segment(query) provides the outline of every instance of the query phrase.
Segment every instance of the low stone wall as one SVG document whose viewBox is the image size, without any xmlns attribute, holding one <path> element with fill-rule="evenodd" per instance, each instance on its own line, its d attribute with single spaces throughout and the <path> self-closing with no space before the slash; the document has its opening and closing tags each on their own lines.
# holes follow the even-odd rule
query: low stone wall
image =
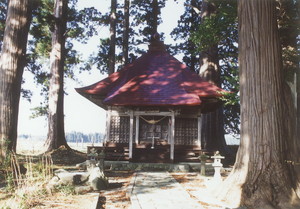
<svg viewBox="0 0 300 209">
<path fill-rule="evenodd" d="M 176 164 L 170 163 L 134 163 L 126 161 L 105 161 L 105 167 L 106 169 L 115 170 L 124 170 L 145 171 L 159 171 L 178 172 L 200 172 L 200 163 L 180 163 Z M 208 173 L 213 171 L 213 167 L 211 166 L 211 162 L 206 164 L 206 169 Z"/>
</svg>

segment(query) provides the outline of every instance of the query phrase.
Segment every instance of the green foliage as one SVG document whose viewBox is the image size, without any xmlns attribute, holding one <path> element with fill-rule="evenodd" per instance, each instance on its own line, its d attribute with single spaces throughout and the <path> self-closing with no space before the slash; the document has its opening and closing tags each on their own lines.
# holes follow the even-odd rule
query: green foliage
<svg viewBox="0 0 300 209">
<path fill-rule="evenodd" d="M 98 24 L 105 21 L 99 11 L 93 7 L 89 8 L 85 8 L 81 10 L 76 10 L 76 4 L 73 2 L 70 7 L 68 13 L 69 18 L 67 26 L 68 30 L 67 36 L 72 39 L 78 41 L 82 43 L 86 43 L 89 38 L 90 37 L 98 34 L 97 30 Z"/>
<path fill-rule="evenodd" d="M 294 81 L 294 76 L 299 69 L 298 67 L 300 62 L 300 52 L 294 47 L 284 47 L 282 51 L 282 55 L 284 63 L 284 74 L 285 80 L 291 83 L 295 82 Z"/>
<path fill-rule="evenodd" d="M 284 73 L 285 80 L 290 83 L 294 83 L 294 77 L 296 73 L 299 69 L 300 57 L 299 44 L 300 36 L 299 38 L 300 31 L 300 27 L 299 23 L 300 19 L 300 2 L 292 0 L 283 0 L 279 2 L 277 9 L 277 16 L 279 29 L 279 33 L 282 47 L 282 53 Z"/>
<path fill-rule="evenodd" d="M 11 173 L 7 173 L 5 178 L 6 182 L 5 191 L 9 193 L 13 193 L 15 191 L 15 187 L 13 178 L 13 174 L 10 172 Z"/>
<path fill-rule="evenodd" d="M 153 22 L 154 22 L 153 9 L 152 1 L 142 0 L 135 0 L 130 2 L 130 31 L 128 43 L 129 43 L 129 62 L 131 62 L 143 53 L 145 53 L 144 44 L 148 42 L 153 34 L 154 27 Z M 110 39 L 108 37 L 100 39 L 98 49 L 98 53 L 94 54 L 90 56 L 89 60 L 84 67 L 87 69 L 90 69 L 92 65 L 96 65 L 101 73 L 106 73 L 108 69 L 108 59 L 110 43 Z M 116 23 L 116 59 L 115 66 L 116 64 L 116 69 L 120 69 L 123 65 L 122 54 L 123 40 L 124 14 L 124 5 L 119 3 L 117 6 L 116 17 L 117 18 Z M 109 13 L 107 13 L 102 16 L 100 23 L 104 27 L 109 27 Z M 158 0 L 158 7 L 161 8 L 165 6 L 165 1 L 161 0 Z M 159 8 L 158 17 L 158 24 L 162 22 L 160 15 L 160 10 Z"/>
<path fill-rule="evenodd" d="M 5 0 L 0 0 L 0 52 L 2 48 L 2 43 L 4 34 L 5 24 L 6 17 L 7 5 L 7 1 Z"/>
<path fill-rule="evenodd" d="M 157 17 L 154 17 L 153 12 L 154 8 L 152 2 L 154 1 L 142 0 L 134 0 L 131 2 L 130 15 L 133 17 L 131 26 L 135 29 L 135 42 L 137 45 L 147 43 L 152 35 L 153 35 L 154 30 L 155 18 L 157 18 L 157 22 L 158 26 L 162 21 L 161 18 L 161 14 L 160 10 L 165 6 L 165 1 L 161 0 L 157 0 L 158 4 L 158 12 Z"/>
<path fill-rule="evenodd" d="M 175 41 L 177 41 L 176 45 L 171 47 L 172 53 L 175 54 L 183 54 L 183 61 L 192 71 L 196 71 L 199 67 L 199 63 L 198 62 L 199 58 L 199 54 L 196 53 L 196 51 L 195 44 L 193 43 L 191 38 L 192 34 L 196 32 L 196 29 L 199 24 L 200 20 L 201 22 L 201 17 L 197 14 L 193 8 L 193 7 L 198 8 L 202 7 L 201 6 L 201 2 L 199 1 L 187 0 L 185 6 L 185 11 L 183 15 L 182 14 L 178 22 L 178 26 L 171 32 L 171 36 L 173 37 Z M 178 42 L 181 40 L 188 40 L 186 41 Z M 187 6 L 187 5 L 191 5 L 192 6 Z"/>
<path fill-rule="evenodd" d="M 218 54 L 221 76 L 221 88 L 234 93 L 223 97 L 226 106 L 224 108 L 225 132 L 232 134 L 239 134 L 240 114 L 239 96 L 238 55 L 238 49 L 237 44 L 238 40 L 237 19 L 237 0 L 221 0 L 223 1 L 214 0 L 208 1 L 216 6 L 216 13 L 211 14 L 209 17 L 202 18 L 194 11 L 193 7 L 197 8 L 201 12 L 201 3 L 199 2 L 190 0 L 186 2 L 186 11 L 182 16 L 177 27 L 172 33 L 176 40 L 189 38 L 189 42 L 184 42 L 174 47 L 175 51 L 180 52 L 184 54 L 183 61 L 192 69 L 198 71 L 199 67 L 198 62 L 200 54 L 213 46 L 218 46 Z"/>
<path fill-rule="evenodd" d="M 100 39 L 100 43 L 98 47 L 98 53 L 95 55 L 91 55 L 89 58 L 88 66 L 85 67 L 87 68 L 91 68 L 91 66 L 96 65 L 97 69 L 102 73 L 107 73 L 109 60 L 109 50 L 110 44 L 109 46 L 110 41 L 109 38 L 102 38 L 104 39 Z"/>
<path fill-rule="evenodd" d="M 22 88 L 21 90 L 21 94 L 23 98 L 30 102 L 31 102 L 31 98 L 33 94 L 31 90 L 26 89 Z M 22 79 L 22 84 L 26 82 L 24 81 L 26 80 Z"/>
<path fill-rule="evenodd" d="M 42 156 L 36 164 L 31 161 L 33 161 L 32 157 L 26 156 L 26 159 L 24 159 L 27 171 L 26 174 L 22 174 L 20 168 L 21 165 L 18 158 L 16 154 L 12 153 L 9 162 L 9 169 L 7 172 L 6 183 L 6 192 L 11 195 L 10 199 L 6 202 L 7 204 L 3 205 L 2 208 L 33 208 L 41 204 L 41 199 L 46 197 L 48 194 L 45 186 L 46 184 L 52 176 L 52 168 L 53 164 L 50 156 Z"/>
<path fill-rule="evenodd" d="M 191 36 L 192 41 L 196 44 L 197 52 L 201 52 L 207 50 L 210 46 L 214 45 L 218 45 L 226 40 L 231 42 L 237 40 L 237 1 L 233 0 L 227 0 L 219 1 L 217 0 L 213 1 L 209 1 L 214 3 L 217 9 L 217 12 L 210 15 L 210 17 L 204 17 L 198 27 L 196 32 Z"/>
<path fill-rule="evenodd" d="M 4 178 L 6 182 L 5 191 L 9 193 L 13 193 L 15 190 L 15 186 L 13 178 L 12 166 L 11 163 L 12 158 L 12 154 L 9 150 L 6 154 L 6 157 L 3 162 L 0 166 L 0 170 L 4 171 L 3 176 L 0 177 L 3 178 Z M 9 142 L 10 141 L 6 140 L 6 144 L 8 144 Z M 8 145 L 4 145 L 6 146 Z"/>
<path fill-rule="evenodd" d="M 32 119 L 39 117 L 46 116 L 47 118 L 48 114 L 48 104 L 45 103 L 41 103 L 40 106 L 29 109 L 33 112 L 32 113 L 30 117 Z"/>
<path fill-rule="evenodd" d="M 54 25 L 53 8 L 53 0 L 41 0 L 34 11 L 33 16 L 32 26 L 30 32 L 33 38 L 30 41 L 30 57 L 31 61 L 29 66 L 29 70 L 35 74 L 36 72 L 42 70 L 41 65 L 44 65 L 46 63 L 42 59 L 48 59 L 51 51 L 51 34 L 53 30 Z M 82 61 L 78 56 L 78 52 L 73 49 L 73 45 L 72 41 L 76 40 L 82 43 L 86 43 L 86 42 L 92 35 L 97 34 L 96 28 L 98 23 L 101 19 L 100 20 L 101 13 L 97 11 L 94 7 L 88 8 L 78 11 L 76 7 L 77 0 L 69 1 L 67 26 L 66 41 L 66 68 L 69 69 L 78 64 Z M 42 84 L 41 80 L 45 79 L 44 75 L 37 74 L 37 83 Z M 71 71 L 67 71 L 67 73 L 72 75 Z M 40 75 L 42 78 L 40 81 Z"/>
<path fill-rule="evenodd" d="M 60 185 L 55 185 L 54 190 L 54 192 L 59 193 L 65 196 L 74 195 L 75 193 L 75 186 L 73 185 L 67 184 L 69 185 L 64 185 L 58 184 Z"/>
<path fill-rule="evenodd" d="M 54 2 L 53 0 L 39 0 L 33 12 L 33 17 L 31 26 L 30 31 L 30 35 L 34 38 L 29 42 L 30 50 L 31 52 L 36 54 L 39 57 L 49 57 L 49 54 L 51 50 L 51 31 L 53 27 L 54 23 L 54 18 L 52 14 Z"/>
<path fill-rule="evenodd" d="M 239 103 L 240 99 L 237 93 L 229 92 L 218 92 L 221 93 L 223 96 L 219 98 L 224 102 L 225 107 L 227 105 L 235 105 Z"/>
<path fill-rule="evenodd" d="M 31 38 L 29 41 L 27 61 L 27 70 L 34 74 L 36 83 L 42 87 L 40 94 L 44 97 L 44 100 L 39 107 L 32 108 L 33 112 L 32 117 L 47 116 L 49 81 L 49 59 L 52 46 L 51 43 L 52 39 L 51 37 L 54 26 L 54 19 L 53 12 L 54 0 L 39 0 L 36 5 L 33 12 L 33 18 L 30 32 Z M 75 70 L 85 70 L 91 68 L 84 68 L 82 64 L 84 62 L 80 56 L 80 53 L 74 49 L 73 41 L 78 41 L 84 44 L 92 35 L 97 34 L 97 30 L 98 22 L 101 21 L 101 13 L 97 11 L 94 7 L 88 8 L 78 11 L 76 8 L 77 0 L 70 0 L 68 6 L 68 14 L 65 49 L 64 53 L 65 67 L 64 76 L 75 80 Z M 24 91 L 24 95 L 30 97 L 30 92 Z"/>
<path fill-rule="evenodd" d="M 10 159 L 11 155 L 10 154 L 11 150 L 9 150 L 9 148 L 11 145 L 12 141 L 9 139 L 5 138 L 0 141 L 1 145 L 0 143 L 2 154 L 0 156 L 0 170 L 4 170 L 8 169 L 10 165 L 9 162 L 10 164 Z"/>
</svg>

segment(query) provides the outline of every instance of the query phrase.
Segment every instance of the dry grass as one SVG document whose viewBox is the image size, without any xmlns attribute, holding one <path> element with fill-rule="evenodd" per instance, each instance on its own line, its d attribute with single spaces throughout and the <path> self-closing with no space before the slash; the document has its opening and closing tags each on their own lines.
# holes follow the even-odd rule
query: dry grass
<svg viewBox="0 0 300 209">
<path fill-rule="evenodd" d="M 7 190 L 8 186 L 0 188 L 0 209 L 9 208 L 13 209 L 30 208 L 75 208 L 81 209 L 94 207 L 99 199 L 99 204 L 97 208 L 128 208 L 130 204 L 130 198 L 126 196 L 127 188 L 130 182 L 133 173 L 128 171 L 107 171 L 107 175 L 109 178 L 109 189 L 105 191 L 77 195 L 73 193 L 63 193 L 63 191 L 50 192 L 46 188 L 46 184 L 52 176 L 52 168 L 64 168 L 75 169 L 75 165 L 53 165 L 52 158 L 48 157 L 35 156 L 33 157 L 18 155 L 27 170 L 27 174 L 21 174 L 21 166 L 20 162 L 17 158 L 16 154 L 12 159 L 11 166 L 14 170 L 15 175 L 12 179 L 9 193 Z M 50 154 L 55 158 L 59 158 L 59 156 L 66 154 L 63 148 Z"/>
<path fill-rule="evenodd" d="M 41 161 L 37 164 L 34 164 L 31 157 L 26 157 L 22 165 L 19 161 L 16 154 L 12 153 L 10 156 L 10 166 L 8 164 L 5 172 L 6 180 L 6 186 L 1 188 L 0 196 L 2 196 L 0 204 L 3 208 L 32 208 L 40 204 L 40 199 L 45 197 L 48 194 L 44 186 L 48 182 L 52 175 L 52 161 L 50 157 L 45 155 L 41 157 Z"/>
<path fill-rule="evenodd" d="M 127 196 L 127 192 L 131 179 L 133 175 L 133 172 L 129 171 L 115 171 L 111 172 L 107 172 L 107 176 L 109 177 L 109 183 L 110 181 L 109 189 L 104 191 L 101 191 L 100 196 L 101 194 L 99 201 L 100 199 L 101 207 L 99 208 L 109 208 L 124 209 L 129 208 L 130 204 L 130 197 Z"/>
</svg>

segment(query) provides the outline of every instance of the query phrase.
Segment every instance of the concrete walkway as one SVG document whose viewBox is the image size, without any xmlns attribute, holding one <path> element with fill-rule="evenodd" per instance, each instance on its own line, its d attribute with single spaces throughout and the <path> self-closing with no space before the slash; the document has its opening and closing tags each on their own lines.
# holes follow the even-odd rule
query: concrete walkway
<svg viewBox="0 0 300 209">
<path fill-rule="evenodd" d="M 131 209 L 197 209 L 203 208 L 202 206 L 189 196 L 189 195 L 177 181 L 167 172 L 137 172 L 133 178 L 131 186 L 130 196 L 131 200 Z"/>
</svg>

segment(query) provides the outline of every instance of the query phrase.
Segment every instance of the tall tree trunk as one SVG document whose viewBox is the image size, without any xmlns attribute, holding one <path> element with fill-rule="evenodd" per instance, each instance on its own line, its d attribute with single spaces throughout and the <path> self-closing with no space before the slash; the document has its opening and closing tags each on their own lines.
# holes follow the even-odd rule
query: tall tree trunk
<svg viewBox="0 0 300 209">
<path fill-rule="evenodd" d="M 109 75 L 115 72 L 115 57 L 116 39 L 116 16 L 117 0 L 111 0 L 111 5 L 110 22 L 110 43 L 109 54 L 109 58 L 108 73 Z"/>
<path fill-rule="evenodd" d="M 296 140 L 298 140 L 298 144 L 299 144 L 300 134 L 300 73 L 299 68 L 296 73 L 296 87 L 297 93 L 296 91 L 297 98 L 296 113 L 297 117 L 296 122 Z M 299 166 L 297 167 L 296 167 L 298 176 L 297 189 L 297 193 L 299 197 L 300 195 L 300 185 L 299 181 L 300 177 L 299 178 L 300 172 L 300 160 L 298 156 L 298 160 L 294 162 L 298 162 L 296 166 Z M 298 150 L 298 155 L 300 152 L 298 148 Z"/>
<path fill-rule="evenodd" d="M 153 34 L 157 33 L 158 22 L 159 8 L 158 4 L 158 0 L 153 0 L 152 3 L 152 9 L 153 13 L 152 17 L 153 17 L 151 28 L 152 30 L 152 34 L 150 35 L 155 35 Z"/>
<path fill-rule="evenodd" d="M 229 157 L 230 153 L 227 148 L 225 139 L 224 135 L 224 131 L 223 108 L 219 108 L 219 109 L 213 112 L 204 114 L 202 116 L 202 126 L 201 135 L 202 139 L 201 139 L 203 147 L 202 148 L 208 151 L 220 151 L 224 155 Z M 200 69 L 199 74 L 203 79 L 220 87 L 221 83 L 219 63 L 218 54 L 218 45 L 214 45 L 205 51 L 201 52 L 200 57 Z M 202 4 L 201 15 L 200 13 L 202 19 L 209 18 L 211 14 L 216 12 L 215 6 L 207 1 L 203 1 Z"/>
<path fill-rule="evenodd" d="M 32 0 L 9 0 L 8 9 L 2 49 L 0 60 L 0 164 L 6 156 L 8 150 L 14 151 L 16 150 L 18 117 L 21 86 L 23 71 L 26 64 L 26 48 L 29 28 L 31 20 L 32 6 Z"/>
<path fill-rule="evenodd" d="M 296 72 L 296 103 L 297 101 L 296 109 L 296 113 L 297 117 L 296 122 L 296 140 L 298 140 L 298 145 L 300 142 L 299 143 L 300 135 L 300 71 L 298 67 L 298 70 Z M 298 156 L 298 160 L 295 162 L 298 162 L 297 167 L 298 178 L 297 187 L 297 193 L 299 197 L 300 195 L 300 185 L 299 181 L 300 177 L 299 178 L 300 172 L 300 160 Z M 298 3 L 298 11 L 300 11 L 300 6 Z M 300 154 L 300 152 L 298 149 L 298 154 Z M 299 13 L 298 14 L 299 16 Z"/>
<path fill-rule="evenodd" d="M 190 55 L 190 67 L 189 65 L 190 70 L 194 71 L 194 73 L 196 69 L 195 65 L 196 66 L 197 59 L 194 53 L 195 51 L 195 43 L 194 45 L 193 41 L 189 40 L 188 42 Z M 194 10 L 194 9 L 190 9 L 191 13 L 191 21 L 190 19 L 191 27 L 191 32 L 194 32 L 195 30 L 195 20 L 198 15 Z M 191 0 L 191 6 L 194 8 L 196 7 L 196 0 Z"/>
<path fill-rule="evenodd" d="M 296 129 L 297 131 L 297 139 L 300 139 L 300 73 L 299 68 L 296 73 L 296 85 L 297 105 L 297 127 L 296 125 L 297 129 Z"/>
<path fill-rule="evenodd" d="M 129 63 L 128 59 L 129 61 L 129 20 L 130 12 L 129 14 L 130 6 L 130 0 L 124 0 L 124 24 L 123 41 L 123 59 L 124 65 L 128 64 Z"/>
<path fill-rule="evenodd" d="M 294 0 L 279 0 L 279 13 L 278 17 L 279 33 L 282 47 L 283 51 L 283 68 L 285 76 L 287 83 L 285 90 L 286 101 L 291 101 L 286 104 L 286 112 L 287 116 L 285 121 L 285 125 L 286 131 L 289 135 L 288 138 L 289 154 L 287 158 L 293 179 L 295 187 L 294 187 L 300 197 L 300 147 L 299 134 L 298 136 L 300 128 L 297 119 L 298 104 L 297 93 L 297 76 L 299 73 L 299 56 L 297 50 L 297 38 L 299 31 L 297 27 L 297 22 L 299 15 Z"/>
<path fill-rule="evenodd" d="M 299 199 L 295 192 L 291 176 L 286 161 L 289 150 L 287 144 L 289 133 L 286 133 L 285 126 L 285 120 L 286 116 L 285 111 L 286 102 L 284 92 L 284 81 L 282 67 L 282 60 L 280 44 L 278 33 L 275 4 L 275 0 L 262 1 L 260 0 L 240 0 L 238 6 L 239 28 L 240 91 L 241 101 L 241 142 L 236 161 L 232 172 L 223 184 L 221 194 L 227 199 L 238 205 L 244 205 L 253 208 L 299 208 Z"/>
<path fill-rule="evenodd" d="M 54 9 L 54 14 L 55 22 L 54 29 L 52 33 L 52 48 L 50 56 L 50 74 L 49 99 L 48 127 L 48 134 L 46 143 L 47 151 L 51 151 L 58 148 L 63 145 L 69 148 L 66 141 L 65 137 L 64 124 L 64 70 L 65 48 L 65 36 L 66 30 L 67 12 L 68 0 L 55 0 Z"/>
</svg>

